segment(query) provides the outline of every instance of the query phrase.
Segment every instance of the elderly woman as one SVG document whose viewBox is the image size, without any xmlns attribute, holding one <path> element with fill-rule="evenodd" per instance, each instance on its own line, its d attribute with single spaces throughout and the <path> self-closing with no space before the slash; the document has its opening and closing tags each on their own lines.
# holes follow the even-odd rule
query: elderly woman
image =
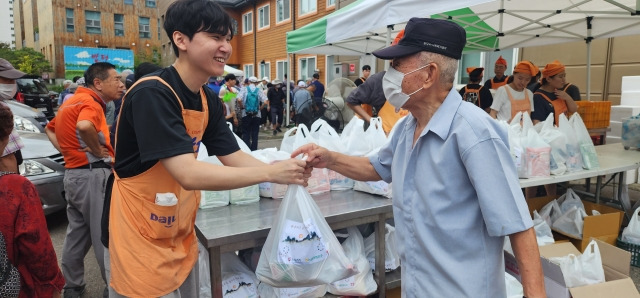
<svg viewBox="0 0 640 298">
<path fill-rule="evenodd" d="M 0 198 L 3 206 L 0 210 L 0 229 L 5 239 L 8 260 L 17 268 L 20 274 L 20 290 L 19 297 L 59 297 L 65 282 L 64 278 L 58 265 L 55 251 L 53 247 L 40 201 L 34 185 L 26 178 L 14 172 L 0 172 Z M 0 152 L 8 144 L 8 137 L 13 127 L 13 116 L 10 110 L 6 105 L 0 104 Z"/>
<path fill-rule="evenodd" d="M 532 76 L 535 76 L 538 72 L 538 68 L 529 61 L 521 61 L 515 66 L 513 73 L 513 82 L 498 88 L 493 98 L 493 102 L 490 108 L 490 114 L 494 119 L 503 120 L 509 122 L 519 112 L 526 112 L 530 113 L 534 110 L 533 97 L 533 93 L 526 88 Z"/>
<path fill-rule="evenodd" d="M 554 124 L 558 125 L 559 115 L 565 113 L 567 116 L 577 111 L 577 105 L 572 97 L 566 92 L 563 89 L 566 83 L 566 74 L 564 65 L 557 61 L 547 64 L 542 72 L 543 77 L 541 85 L 534 95 L 534 106 L 535 110 L 531 115 L 534 124 L 545 120 L 550 113 L 554 113 Z"/>
</svg>

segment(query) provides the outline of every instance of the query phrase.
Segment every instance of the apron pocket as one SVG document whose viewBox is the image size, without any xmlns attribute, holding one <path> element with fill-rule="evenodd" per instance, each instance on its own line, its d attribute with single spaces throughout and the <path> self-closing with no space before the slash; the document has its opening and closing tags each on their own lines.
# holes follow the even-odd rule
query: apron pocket
<svg viewBox="0 0 640 298">
<path fill-rule="evenodd" d="M 174 238 L 177 234 L 179 228 L 178 225 L 178 204 L 171 206 L 164 206 L 158 205 L 153 202 L 142 200 L 143 204 L 142 209 L 143 214 L 145 217 L 140 226 L 140 230 L 142 235 L 149 238 L 158 240 Z"/>
</svg>

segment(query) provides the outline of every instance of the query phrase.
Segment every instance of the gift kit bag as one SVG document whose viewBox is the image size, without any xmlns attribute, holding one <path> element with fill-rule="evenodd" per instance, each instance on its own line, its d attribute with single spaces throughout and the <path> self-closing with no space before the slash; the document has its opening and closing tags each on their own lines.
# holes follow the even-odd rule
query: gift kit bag
<svg viewBox="0 0 640 298">
<path fill-rule="evenodd" d="M 345 128 L 342 133 L 341 138 L 342 142 L 344 145 L 344 154 L 354 156 L 363 156 L 370 152 L 371 148 L 369 142 L 365 141 L 367 136 L 364 129 L 364 121 L 356 116 L 345 126 Z"/>
<path fill-rule="evenodd" d="M 527 177 L 546 177 L 550 176 L 550 156 L 551 148 L 539 135 L 533 128 L 530 128 L 524 139 L 525 154 Z"/>
<path fill-rule="evenodd" d="M 320 146 L 332 151 L 341 153 L 345 153 L 345 147 L 342 142 L 340 135 L 335 130 L 335 129 L 322 119 L 318 119 L 312 124 L 310 134 L 314 141 Z M 330 190 L 345 190 L 352 189 L 354 184 L 354 180 L 332 170 L 327 170 L 330 186 Z"/>
<path fill-rule="evenodd" d="M 568 188 L 565 194 L 558 198 L 557 200 L 559 204 L 561 211 L 563 214 L 570 210 L 572 206 L 576 206 L 577 208 L 581 209 L 586 212 L 584 205 L 581 200 L 579 196 L 577 194 L 572 188 Z"/>
<path fill-rule="evenodd" d="M 539 214 L 541 218 L 545 220 L 549 226 L 553 226 L 552 225 L 556 220 L 562 216 L 562 211 L 556 199 L 554 199 L 541 208 L 541 210 Z"/>
<path fill-rule="evenodd" d="M 574 238 L 582 239 L 583 230 L 584 222 L 584 217 L 588 216 L 584 210 L 579 208 L 574 205 L 565 213 L 557 220 L 552 225 L 553 229 L 557 231 L 565 234 Z"/>
<path fill-rule="evenodd" d="M 570 123 L 565 114 L 560 114 L 559 117 L 558 129 L 563 132 L 566 137 L 567 145 L 567 157 L 566 161 L 567 171 L 570 172 L 580 171 L 583 170 L 583 166 L 582 155 L 580 151 L 580 146 L 572 124 Z"/>
<path fill-rule="evenodd" d="M 566 162 L 567 155 L 566 150 L 566 137 L 558 128 L 554 126 L 554 116 L 551 112 L 546 120 L 537 124 L 536 126 L 540 125 L 540 129 L 539 136 L 551 147 L 550 160 L 550 171 L 551 175 L 562 175 L 567 171 Z"/>
<path fill-rule="evenodd" d="M 538 213 L 538 212 L 534 210 L 533 215 L 533 219 L 534 229 L 536 233 L 537 242 L 538 246 L 542 246 L 555 243 L 550 226 Z"/>
<path fill-rule="evenodd" d="M 309 287 L 328 284 L 351 276 L 358 273 L 358 269 L 346 256 L 343 249 L 312 198 L 305 188 L 299 185 L 290 185 L 280 206 L 274 223 L 268 235 L 255 272 L 259 280 L 275 287 Z"/>
<path fill-rule="evenodd" d="M 347 227 L 348 234 L 348 238 L 341 244 L 348 258 L 355 264 L 360 273 L 342 280 L 337 281 L 328 285 L 328 292 L 332 294 L 340 296 L 344 295 L 351 296 L 366 296 L 374 293 L 377 289 L 377 285 L 373 278 L 372 270 L 365 254 L 364 243 L 363 237 L 357 227 Z"/>
<path fill-rule="evenodd" d="M 575 113 L 571 116 L 570 123 L 572 124 L 581 154 L 582 155 L 583 167 L 586 169 L 592 169 L 599 168 L 599 162 L 595 148 L 594 144 L 588 131 L 579 113 Z"/>
<path fill-rule="evenodd" d="M 321 285 L 312 287 L 290 288 L 276 288 L 269 285 L 263 282 L 258 285 L 258 292 L 261 298 L 312 298 L 321 297 L 325 296 L 327 285 Z"/>
<path fill-rule="evenodd" d="M 267 149 L 257 150 L 252 152 L 252 155 L 259 160 L 265 163 L 270 164 L 285 160 L 287 160 L 291 158 L 289 153 L 282 151 L 278 151 L 277 148 L 265 148 Z M 288 185 L 269 182 L 263 182 L 259 184 L 259 193 L 261 197 L 279 199 L 283 198 L 286 192 Z"/>
<path fill-rule="evenodd" d="M 583 254 L 578 256 L 572 254 L 562 257 L 558 257 L 550 258 L 550 261 L 559 265 L 563 274 L 566 286 L 569 288 L 601 283 L 605 282 L 604 269 L 603 271 L 602 261 L 598 245 L 593 239 L 586 248 Z"/>
<path fill-rule="evenodd" d="M 260 198 L 259 192 L 259 188 L 258 184 L 253 185 L 241 188 L 230 190 L 230 204 L 240 205 L 245 204 L 257 203 Z M 251 151 L 244 141 L 234 134 L 234 135 L 239 146 L 242 151 L 248 154 L 251 154 Z"/>
<path fill-rule="evenodd" d="M 399 253 L 397 248 L 397 244 L 395 234 L 395 228 L 389 224 L 385 224 L 385 271 L 392 271 L 396 269 L 400 266 L 400 258 Z M 372 233 L 369 237 L 365 238 L 364 241 L 365 253 L 372 269 L 375 271 L 375 233 Z"/>
<path fill-rule="evenodd" d="M 629 222 L 628 226 L 624 229 L 622 235 L 621 240 L 630 243 L 637 245 L 640 245 L 640 218 L 637 214 L 640 212 L 640 208 L 635 210 L 635 211 Z"/>
<path fill-rule="evenodd" d="M 230 194 L 229 190 L 217 191 L 201 190 L 201 194 L 200 209 L 206 209 L 225 206 L 229 205 L 230 201 Z M 207 150 L 205 145 L 201 143 L 198 153 L 197 158 L 198 160 L 217 165 L 222 166 L 222 164 L 217 157 L 213 156 L 208 156 Z"/>
<path fill-rule="evenodd" d="M 232 298 L 259 298 L 257 289 L 258 281 L 255 275 L 239 258 L 235 253 L 224 253 L 221 257 L 222 296 Z M 209 254 L 205 247 L 198 241 L 199 255 L 198 265 L 199 267 L 199 297 L 207 298 L 211 296 L 211 283 L 209 263 Z"/>
<path fill-rule="evenodd" d="M 518 173 L 519 178 L 529 178 L 527 168 L 525 149 L 525 140 L 527 129 L 533 125 L 527 113 L 518 112 L 514 117 L 509 124 L 508 136 L 510 152 Z M 528 121 L 524 121 L 523 115 L 527 115 Z M 523 128 L 523 124 L 526 123 L 527 128 Z"/>
</svg>

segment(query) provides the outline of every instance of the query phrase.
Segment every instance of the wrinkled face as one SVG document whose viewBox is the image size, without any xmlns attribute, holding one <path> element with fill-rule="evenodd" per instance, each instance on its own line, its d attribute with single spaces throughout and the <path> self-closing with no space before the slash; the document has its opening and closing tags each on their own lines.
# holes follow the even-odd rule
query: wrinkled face
<svg viewBox="0 0 640 298">
<path fill-rule="evenodd" d="M 368 78 L 370 74 L 371 71 L 369 70 L 363 70 L 363 76 L 364 78 Z"/>
<path fill-rule="evenodd" d="M 108 72 L 109 75 L 107 79 L 101 80 L 96 78 L 94 81 L 94 87 L 103 94 L 103 100 L 108 101 L 119 99 L 123 94 L 125 89 L 125 85 L 121 82 L 121 75 L 117 73 L 116 69 L 109 69 Z"/>
<path fill-rule="evenodd" d="M 552 87 L 556 89 L 560 89 L 563 88 L 566 83 L 566 72 L 564 71 L 562 72 L 557 74 L 553 76 L 546 78 L 547 83 Z"/>
<path fill-rule="evenodd" d="M 224 67 L 232 52 L 232 48 L 230 42 L 230 34 L 224 35 L 206 32 L 197 32 L 190 41 L 185 35 L 184 37 L 184 46 L 190 65 L 204 74 L 215 77 L 220 76 L 224 73 Z M 182 58 L 182 53 L 179 57 Z"/>
<path fill-rule="evenodd" d="M 499 77 L 503 76 L 506 70 L 506 66 L 501 64 L 495 64 L 494 71 L 495 75 Z"/>
<path fill-rule="evenodd" d="M 512 74 L 514 78 L 513 82 L 514 88 L 517 91 L 521 91 L 525 88 L 526 88 L 531 79 L 531 75 L 527 73 L 518 73 L 520 72 Z"/>
</svg>

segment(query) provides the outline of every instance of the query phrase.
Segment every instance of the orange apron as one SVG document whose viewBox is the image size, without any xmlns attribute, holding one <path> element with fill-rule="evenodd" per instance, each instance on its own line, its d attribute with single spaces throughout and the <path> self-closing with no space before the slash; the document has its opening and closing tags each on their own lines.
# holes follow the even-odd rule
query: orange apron
<svg viewBox="0 0 640 298">
<path fill-rule="evenodd" d="M 387 136 L 397 121 L 408 114 L 408 111 L 403 109 L 396 113 L 395 109 L 392 105 L 385 102 L 378 112 L 378 117 L 381 117 L 383 129 Z"/>
<path fill-rule="evenodd" d="M 505 76 L 505 79 L 501 82 L 496 82 L 494 81 L 495 77 L 491 79 L 491 89 L 497 90 L 500 87 L 506 85 L 509 78 L 509 76 Z"/>
<path fill-rule="evenodd" d="M 518 112 L 526 112 L 530 114 L 531 112 L 531 103 L 528 94 L 526 87 L 524 90 L 525 98 L 524 100 L 518 100 L 514 99 L 510 91 L 509 92 L 509 87 L 505 87 L 511 106 L 511 117 L 509 121 L 507 122 L 510 122 L 515 116 Z"/>
<path fill-rule="evenodd" d="M 554 120 L 556 125 L 560 124 L 559 123 L 559 115 L 564 113 L 564 114 L 568 116 L 568 108 L 565 101 L 561 99 L 552 100 L 547 96 L 544 94 L 540 92 L 538 92 L 534 93 L 540 95 L 550 103 L 551 103 L 554 108 Z"/>
<path fill-rule="evenodd" d="M 200 200 L 200 191 L 187 191 L 175 180 L 159 160 L 152 168 L 134 177 L 120 178 L 114 173 L 115 178 L 113 186 L 109 227 L 110 232 L 111 284 L 118 294 L 130 297 L 156 297 L 165 295 L 179 288 L 189 275 L 198 258 L 198 249 L 195 234 L 195 219 Z M 193 140 L 194 155 L 197 150 L 208 122 L 208 105 L 204 89 L 200 89 L 203 111 L 186 110 L 174 90 L 160 77 L 146 77 L 133 84 L 149 80 L 157 80 L 171 89 L 181 107 L 186 131 Z M 179 202 L 173 206 L 160 206 L 155 203 L 156 193 L 174 193 Z"/>
<path fill-rule="evenodd" d="M 465 90 L 463 98 L 463 100 L 467 101 L 479 107 L 481 107 L 480 91 L 483 87 L 484 86 L 480 86 L 480 88 L 476 89 L 468 88 L 470 87 L 467 86 L 463 87 Z M 475 102 L 467 97 L 466 95 L 469 94 L 473 94 L 473 93 L 477 94 L 477 97 Z"/>
</svg>

